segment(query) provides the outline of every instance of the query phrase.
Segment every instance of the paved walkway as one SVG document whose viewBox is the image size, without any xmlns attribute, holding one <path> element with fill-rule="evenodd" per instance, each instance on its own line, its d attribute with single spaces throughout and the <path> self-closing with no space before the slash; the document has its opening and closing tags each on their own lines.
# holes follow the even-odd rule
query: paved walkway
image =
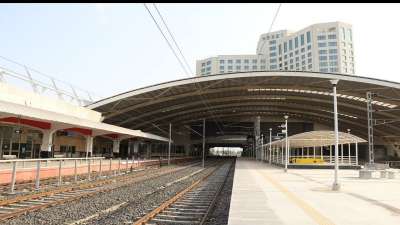
<svg viewBox="0 0 400 225">
<path fill-rule="evenodd" d="M 250 224 L 255 225 L 263 224 L 274 225 L 282 224 L 309 225 L 317 224 L 322 225 L 378 225 L 400 225 L 400 174 L 396 173 L 396 179 L 381 179 L 359 180 L 357 170 L 343 170 L 339 171 L 342 188 L 338 193 L 330 190 L 333 179 L 333 170 L 290 169 L 288 173 L 284 173 L 282 168 L 274 167 L 264 163 L 243 159 L 238 159 L 236 165 L 228 225 Z"/>
</svg>

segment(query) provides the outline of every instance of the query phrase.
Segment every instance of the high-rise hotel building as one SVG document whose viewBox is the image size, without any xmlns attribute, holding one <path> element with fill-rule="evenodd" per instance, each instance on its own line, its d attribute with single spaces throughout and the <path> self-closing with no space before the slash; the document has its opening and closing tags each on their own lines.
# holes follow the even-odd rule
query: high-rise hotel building
<svg viewBox="0 0 400 225">
<path fill-rule="evenodd" d="M 296 32 L 292 32 L 287 30 L 283 30 L 262 34 L 258 42 L 256 55 L 220 55 L 196 61 L 196 75 L 209 75 L 238 72 L 261 71 L 310 71 L 332 73 L 349 74 L 354 75 L 354 53 L 353 48 L 352 25 L 341 22 L 324 23 L 314 24 Z"/>
</svg>

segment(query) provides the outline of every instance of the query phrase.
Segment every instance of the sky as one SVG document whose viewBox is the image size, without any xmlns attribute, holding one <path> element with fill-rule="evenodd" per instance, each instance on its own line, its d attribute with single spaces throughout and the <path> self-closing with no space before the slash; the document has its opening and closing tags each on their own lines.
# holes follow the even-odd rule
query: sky
<svg viewBox="0 0 400 225">
<path fill-rule="evenodd" d="M 8 58 L 33 68 L 41 72 L 89 91 L 98 98 L 102 98 L 149 85 L 189 77 L 185 74 L 146 10 L 143 4 L 0 4 L 0 56 Z M 196 60 L 216 55 L 231 54 L 255 54 L 257 42 L 260 35 L 268 31 L 279 3 L 263 4 L 187 4 L 172 3 L 157 5 L 193 71 Z M 342 21 L 353 25 L 353 41 L 355 60 L 355 71 L 357 75 L 400 82 L 400 78 L 397 74 L 398 55 L 400 51 L 398 21 L 400 21 L 400 4 L 303 4 L 283 3 L 271 31 L 286 29 L 296 31 L 315 23 Z M 0 66 L 13 67 L 9 62 L 0 59 Z M 152 5 L 148 4 L 150 10 L 157 15 Z"/>
</svg>

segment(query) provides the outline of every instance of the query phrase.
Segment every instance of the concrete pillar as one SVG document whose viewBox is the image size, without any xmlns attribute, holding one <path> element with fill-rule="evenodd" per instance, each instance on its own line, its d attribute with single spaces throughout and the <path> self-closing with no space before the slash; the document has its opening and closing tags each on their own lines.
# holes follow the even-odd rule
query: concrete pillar
<svg viewBox="0 0 400 225">
<path fill-rule="evenodd" d="M 53 135 L 55 131 L 56 130 L 44 130 L 43 132 L 43 136 L 41 145 L 40 150 L 44 152 L 51 152 L 52 147 L 53 143 Z M 10 148 L 11 150 L 11 145 Z"/>
<path fill-rule="evenodd" d="M 92 156 L 93 146 L 93 136 L 86 136 L 86 158 L 90 156 L 90 157 Z"/>
<path fill-rule="evenodd" d="M 114 139 L 113 142 L 113 153 L 115 153 L 119 154 L 120 150 L 120 140 L 118 139 Z"/>
</svg>

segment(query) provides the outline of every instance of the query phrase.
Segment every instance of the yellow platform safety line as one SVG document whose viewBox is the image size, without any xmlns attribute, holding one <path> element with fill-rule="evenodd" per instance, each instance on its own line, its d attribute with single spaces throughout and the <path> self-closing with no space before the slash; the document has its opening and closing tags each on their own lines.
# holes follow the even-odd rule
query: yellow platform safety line
<svg viewBox="0 0 400 225">
<path fill-rule="evenodd" d="M 323 215 L 317 210 L 307 203 L 298 197 L 293 193 L 286 188 L 281 184 L 270 176 L 264 173 L 261 174 L 288 198 L 298 206 L 311 218 L 318 224 L 321 225 L 336 225 L 331 220 Z"/>
</svg>

